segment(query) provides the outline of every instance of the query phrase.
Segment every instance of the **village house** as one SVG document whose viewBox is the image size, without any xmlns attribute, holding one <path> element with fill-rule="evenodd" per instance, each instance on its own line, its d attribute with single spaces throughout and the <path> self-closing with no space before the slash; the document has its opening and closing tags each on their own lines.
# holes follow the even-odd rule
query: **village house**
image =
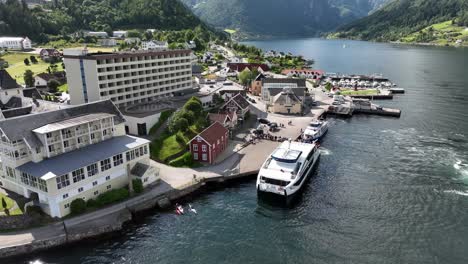
<svg viewBox="0 0 468 264">
<path fill-rule="evenodd" d="M 166 41 L 159 41 L 152 40 L 148 41 L 143 41 L 141 42 L 141 46 L 142 50 L 163 50 L 168 49 L 168 42 Z"/>
<path fill-rule="evenodd" d="M 192 153 L 192 156 L 195 161 L 203 162 L 211 164 L 215 162 L 216 158 L 226 149 L 228 145 L 229 131 L 220 122 L 215 122 L 196 136 L 188 143 L 190 152 Z"/>
<path fill-rule="evenodd" d="M 23 38 L 24 37 L 0 37 L 0 48 L 4 48 L 18 50 L 27 50 L 32 49 L 32 44 L 31 40 L 27 37 Z"/>
<path fill-rule="evenodd" d="M 149 148 L 149 140 L 126 135 L 124 127 L 124 119 L 121 113 L 110 100 L 106 100 L 62 109 L 17 117 L 0 121 L 1 148 L 5 150 L 0 153 L 1 163 L 0 180 L 3 188 L 23 196 L 31 200 L 47 214 L 53 217 L 63 217 L 70 214 L 70 203 L 79 198 L 85 200 L 96 199 L 99 195 L 111 190 L 128 186 L 133 179 L 141 179 L 144 187 L 159 180 L 158 169 L 150 167 Z"/>
<path fill-rule="evenodd" d="M 261 72 L 269 71 L 269 69 L 268 65 L 264 64 L 256 63 L 233 63 L 229 62 L 228 64 L 227 62 L 227 67 L 236 72 L 241 72 L 245 70 L 247 67 L 249 70 L 253 70 L 255 69 Z"/>
<path fill-rule="evenodd" d="M 211 121 L 209 122 L 212 123 L 218 122 L 221 124 L 225 127 L 231 130 L 235 128 L 237 126 L 237 122 L 238 120 L 236 112 L 227 112 L 225 113 L 209 113 L 207 118 Z"/>
<path fill-rule="evenodd" d="M 113 31 L 112 34 L 113 37 L 118 38 L 124 38 L 126 37 L 128 32 L 126 31 Z"/>
<path fill-rule="evenodd" d="M 66 75 L 65 71 L 58 71 L 60 72 L 50 73 L 46 73 L 46 72 L 38 74 L 34 77 L 35 81 L 35 87 L 38 88 L 46 88 L 48 84 L 49 81 L 53 79 L 59 82 L 60 86 L 66 83 Z"/>
<path fill-rule="evenodd" d="M 272 103 L 269 107 L 268 111 L 270 112 L 284 114 L 302 114 L 303 105 L 302 100 L 298 97 L 296 95 L 290 88 L 286 88 L 278 94 L 273 97 Z"/>
<path fill-rule="evenodd" d="M 238 94 L 230 98 L 222 107 L 221 105 L 221 110 L 222 110 L 229 113 L 230 112 L 236 112 L 237 116 L 238 116 L 239 120 L 244 120 L 246 115 L 249 111 L 250 104 L 242 94 Z"/>
<path fill-rule="evenodd" d="M 302 78 L 311 79 L 317 81 L 322 79 L 324 75 L 324 71 L 320 70 L 304 69 L 286 69 L 284 70 L 280 73 L 289 77 L 298 77 Z"/>
<path fill-rule="evenodd" d="M 89 37 L 104 38 L 109 38 L 108 33 L 107 33 L 103 31 L 100 32 L 96 31 L 84 31 L 83 34 L 85 37 Z"/>
<path fill-rule="evenodd" d="M 252 82 L 250 88 L 250 93 L 253 95 L 258 96 L 261 94 L 262 88 L 262 82 L 266 77 L 263 73 L 259 73 L 256 77 Z"/>
<path fill-rule="evenodd" d="M 39 55 L 43 61 L 49 62 L 52 61 L 59 61 L 62 55 L 61 54 L 59 51 L 53 48 L 47 48 L 41 50 Z"/>
</svg>

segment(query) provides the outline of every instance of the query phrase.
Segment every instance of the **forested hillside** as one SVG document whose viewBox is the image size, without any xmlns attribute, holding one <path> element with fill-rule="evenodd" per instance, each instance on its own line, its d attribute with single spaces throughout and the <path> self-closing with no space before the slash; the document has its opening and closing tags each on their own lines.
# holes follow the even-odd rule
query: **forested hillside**
<svg viewBox="0 0 468 264">
<path fill-rule="evenodd" d="M 17 0 L 7 0 L 0 4 L 0 35 L 27 36 L 37 41 L 46 41 L 48 35 L 64 35 L 81 30 L 96 30 L 109 32 L 114 29 L 142 29 L 153 28 L 161 30 L 177 30 L 191 28 L 204 24 L 188 8 L 177 0 L 56 0 L 45 6 L 28 9 L 25 3 Z"/>
<path fill-rule="evenodd" d="M 209 24 L 219 28 L 232 28 L 250 36 L 311 36 L 330 31 L 343 24 L 367 15 L 374 10 L 390 0 L 254 0 L 181 0 L 188 6 L 203 20 Z"/>
<path fill-rule="evenodd" d="M 344 26 L 338 29 L 339 33 L 335 36 L 342 38 L 351 38 L 367 40 L 388 41 L 396 41 L 406 37 L 413 33 L 435 24 L 451 20 L 455 24 L 461 26 L 468 26 L 468 0 L 396 0 L 367 17 L 361 19 Z"/>
</svg>

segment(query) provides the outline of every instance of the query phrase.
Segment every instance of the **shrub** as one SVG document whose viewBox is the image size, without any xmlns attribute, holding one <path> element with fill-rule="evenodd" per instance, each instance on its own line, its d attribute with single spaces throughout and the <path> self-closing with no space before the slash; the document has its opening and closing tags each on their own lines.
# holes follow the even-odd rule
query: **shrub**
<svg viewBox="0 0 468 264">
<path fill-rule="evenodd" d="M 190 167 L 194 165 L 194 161 L 191 153 L 190 152 L 186 152 L 181 156 L 177 158 L 170 161 L 169 164 L 170 166 L 177 167 Z"/>
<path fill-rule="evenodd" d="M 187 141 L 182 133 L 180 131 L 178 132 L 177 132 L 176 136 L 176 140 L 179 144 L 184 145 L 188 142 Z"/>
<path fill-rule="evenodd" d="M 76 214 L 80 214 L 86 211 L 86 203 L 82 198 L 78 198 L 78 199 L 73 200 L 70 205 L 71 214 L 76 215 Z"/>
<path fill-rule="evenodd" d="M 143 184 L 141 180 L 142 179 L 134 179 L 132 180 L 133 188 L 133 189 L 135 193 L 139 193 L 143 192 Z"/>
<path fill-rule="evenodd" d="M 127 189 L 126 188 L 122 188 L 120 189 L 115 189 L 102 194 L 97 197 L 96 202 L 98 206 L 108 205 L 109 204 L 123 200 L 129 197 L 129 193 Z"/>
<path fill-rule="evenodd" d="M 161 113 L 160 117 L 157 123 L 151 128 L 149 133 L 152 134 L 156 133 L 156 132 L 169 118 L 174 112 L 174 110 L 170 109 L 172 110 L 168 110 L 161 112 Z"/>
<path fill-rule="evenodd" d="M 86 207 L 91 208 L 97 207 L 98 205 L 96 201 L 97 200 L 92 199 L 88 199 L 90 200 L 87 200 L 86 205 Z"/>
</svg>

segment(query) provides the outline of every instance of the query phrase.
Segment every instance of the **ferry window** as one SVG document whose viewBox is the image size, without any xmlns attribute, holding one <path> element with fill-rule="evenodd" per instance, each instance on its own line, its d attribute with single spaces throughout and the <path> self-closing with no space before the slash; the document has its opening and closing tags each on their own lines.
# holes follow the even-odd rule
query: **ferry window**
<svg viewBox="0 0 468 264">
<path fill-rule="evenodd" d="M 296 176 L 302 164 L 300 161 L 299 164 L 298 162 L 293 172 Z"/>
</svg>

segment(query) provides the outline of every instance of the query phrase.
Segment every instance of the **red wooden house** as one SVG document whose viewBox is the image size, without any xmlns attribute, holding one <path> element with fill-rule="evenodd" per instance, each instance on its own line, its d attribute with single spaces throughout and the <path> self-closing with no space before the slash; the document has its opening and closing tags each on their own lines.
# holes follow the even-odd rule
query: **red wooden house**
<svg viewBox="0 0 468 264">
<path fill-rule="evenodd" d="M 202 162 L 206 162 L 212 164 L 221 153 L 226 149 L 228 145 L 228 141 L 229 131 L 220 122 L 215 122 L 192 139 L 189 143 L 189 148 L 194 160 Z"/>
</svg>

